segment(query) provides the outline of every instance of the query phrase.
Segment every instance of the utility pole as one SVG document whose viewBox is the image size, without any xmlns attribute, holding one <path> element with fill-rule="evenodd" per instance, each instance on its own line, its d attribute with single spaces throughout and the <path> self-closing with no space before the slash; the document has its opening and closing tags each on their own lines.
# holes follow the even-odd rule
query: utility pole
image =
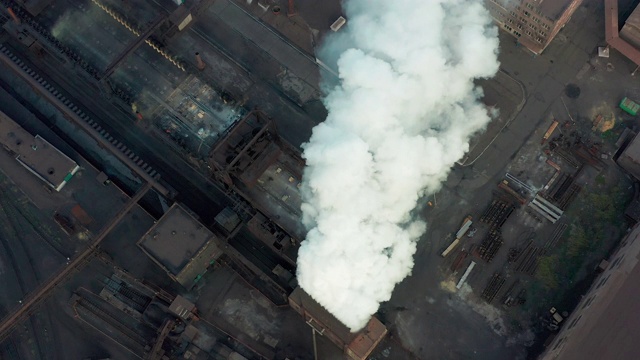
<svg viewBox="0 0 640 360">
<path fill-rule="evenodd" d="M 313 344 L 314 354 L 314 360 L 318 360 L 317 347 L 316 332 L 315 328 L 312 327 Z"/>
</svg>

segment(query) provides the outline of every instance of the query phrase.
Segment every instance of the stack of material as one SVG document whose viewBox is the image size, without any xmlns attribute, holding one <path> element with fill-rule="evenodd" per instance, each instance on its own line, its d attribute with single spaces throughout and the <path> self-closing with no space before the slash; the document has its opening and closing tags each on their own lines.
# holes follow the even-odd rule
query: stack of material
<svg viewBox="0 0 640 360">
<path fill-rule="evenodd" d="M 482 292 L 481 297 L 487 301 L 487 302 L 491 302 L 496 296 L 500 290 L 503 286 L 506 280 L 500 273 L 495 273 L 490 280 L 488 284 Z"/>
<path fill-rule="evenodd" d="M 516 266 L 515 270 L 529 275 L 533 275 L 537 269 L 539 258 L 544 252 L 544 249 L 539 247 L 534 246 L 531 239 L 527 244 L 523 250 L 519 255 L 515 262 Z"/>
<path fill-rule="evenodd" d="M 557 222 L 564 212 L 559 208 L 540 196 L 541 195 L 537 195 L 529 204 L 529 206 L 545 218 L 553 223 Z"/>
<path fill-rule="evenodd" d="M 502 245 L 503 241 L 500 230 L 496 228 L 491 228 L 489 232 L 480 245 L 479 249 L 479 253 L 480 257 L 490 263 L 495 256 Z"/>
</svg>

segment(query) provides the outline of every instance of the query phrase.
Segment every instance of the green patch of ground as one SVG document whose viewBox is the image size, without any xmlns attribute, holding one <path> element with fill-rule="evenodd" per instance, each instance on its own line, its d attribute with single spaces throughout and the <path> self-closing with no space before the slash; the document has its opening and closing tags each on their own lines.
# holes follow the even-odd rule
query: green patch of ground
<svg viewBox="0 0 640 360">
<path fill-rule="evenodd" d="M 575 306 L 579 297 L 578 292 L 584 291 L 584 279 L 591 276 L 595 267 L 600 260 L 607 257 L 609 252 L 615 247 L 624 233 L 627 226 L 623 217 L 623 212 L 630 198 L 627 181 L 621 179 L 616 186 L 606 188 L 600 185 L 592 188 L 584 189 L 576 201 L 565 214 L 573 221 L 555 248 L 548 254 L 540 258 L 535 277 L 527 286 L 528 300 L 522 310 L 530 314 L 543 314 L 550 308 L 554 306 L 570 312 L 570 306 Z M 582 290 L 577 289 L 579 283 Z"/>
</svg>

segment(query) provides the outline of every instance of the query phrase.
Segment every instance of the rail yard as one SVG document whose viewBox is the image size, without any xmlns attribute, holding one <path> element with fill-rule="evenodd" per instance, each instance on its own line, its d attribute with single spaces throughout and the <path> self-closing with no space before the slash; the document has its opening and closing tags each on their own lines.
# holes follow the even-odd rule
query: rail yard
<svg viewBox="0 0 640 360">
<path fill-rule="evenodd" d="M 302 222 L 304 149 L 314 127 L 327 117 L 322 93 L 339 82 L 336 60 L 316 49 L 322 41 L 349 24 L 337 2 L 213 0 L 0 0 L 0 307 L 0 359 L 24 359 L 515 359 L 534 358 L 551 343 L 631 225 L 639 220 L 636 156 L 640 156 L 636 113 L 640 92 L 634 85 L 635 64 L 613 49 L 605 58 L 594 49 L 605 46 L 603 6 L 597 0 L 585 0 L 542 55 L 533 56 L 507 33 L 500 32 L 500 69 L 494 78 L 478 80 L 487 112 L 498 109 L 484 131 L 473 135 L 467 155 L 454 166 L 438 191 L 421 197 L 413 215 L 426 222 L 427 230 L 418 243 L 413 270 L 361 330 L 353 332 L 300 287 L 297 278 L 298 251 L 307 234 Z"/>
</svg>

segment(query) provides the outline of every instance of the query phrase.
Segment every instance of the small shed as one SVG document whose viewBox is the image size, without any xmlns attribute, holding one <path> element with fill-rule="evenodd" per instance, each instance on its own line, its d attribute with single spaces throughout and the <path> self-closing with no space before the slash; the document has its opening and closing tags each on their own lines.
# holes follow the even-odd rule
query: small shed
<svg viewBox="0 0 640 360">
<path fill-rule="evenodd" d="M 626 112 L 630 114 L 635 116 L 638 112 L 640 109 L 640 105 L 626 97 L 624 98 L 623 98 L 619 105 L 620 108 Z"/>
</svg>

